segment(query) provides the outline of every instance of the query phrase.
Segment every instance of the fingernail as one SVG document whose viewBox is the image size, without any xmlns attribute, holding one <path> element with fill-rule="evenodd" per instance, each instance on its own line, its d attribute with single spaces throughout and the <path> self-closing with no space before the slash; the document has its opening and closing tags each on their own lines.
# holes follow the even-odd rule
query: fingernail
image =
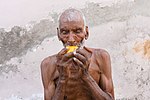
<svg viewBox="0 0 150 100">
<path fill-rule="evenodd" d="M 73 58 L 74 62 L 76 59 L 74 56 Z"/>
<path fill-rule="evenodd" d="M 76 51 L 74 51 L 73 54 L 76 55 Z"/>
</svg>

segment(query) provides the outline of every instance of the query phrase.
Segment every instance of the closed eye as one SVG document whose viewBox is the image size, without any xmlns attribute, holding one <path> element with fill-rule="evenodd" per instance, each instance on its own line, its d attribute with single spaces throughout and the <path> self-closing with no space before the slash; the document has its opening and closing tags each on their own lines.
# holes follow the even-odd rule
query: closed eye
<svg viewBox="0 0 150 100">
<path fill-rule="evenodd" d="M 82 32 L 82 29 L 78 29 L 73 31 L 76 33 L 77 33 L 77 34 Z"/>
<path fill-rule="evenodd" d="M 61 34 L 64 34 L 65 35 L 69 33 L 69 31 L 65 30 L 61 30 Z"/>
</svg>

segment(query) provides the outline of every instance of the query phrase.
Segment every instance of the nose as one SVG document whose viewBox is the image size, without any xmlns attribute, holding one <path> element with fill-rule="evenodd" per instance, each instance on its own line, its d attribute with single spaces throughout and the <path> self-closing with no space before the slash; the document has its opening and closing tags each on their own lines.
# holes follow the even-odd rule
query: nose
<svg viewBox="0 0 150 100">
<path fill-rule="evenodd" d="M 68 39 L 69 45 L 74 45 L 75 41 L 74 36 L 74 34 L 70 33 Z"/>
</svg>

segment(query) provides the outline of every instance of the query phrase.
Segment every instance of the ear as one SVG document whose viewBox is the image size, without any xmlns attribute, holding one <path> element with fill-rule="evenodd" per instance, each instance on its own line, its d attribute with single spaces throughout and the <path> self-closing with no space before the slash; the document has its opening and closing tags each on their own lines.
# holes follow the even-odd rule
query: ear
<svg viewBox="0 0 150 100">
<path fill-rule="evenodd" d="M 60 37 L 60 32 L 58 26 L 57 29 L 57 34 L 59 41 L 61 40 Z"/>
<path fill-rule="evenodd" d="M 85 36 L 86 41 L 87 40 L 89 36 L 89 33 L 88 26 L 85 27 L 85 33 L 86 31 Z"/>
</svg>

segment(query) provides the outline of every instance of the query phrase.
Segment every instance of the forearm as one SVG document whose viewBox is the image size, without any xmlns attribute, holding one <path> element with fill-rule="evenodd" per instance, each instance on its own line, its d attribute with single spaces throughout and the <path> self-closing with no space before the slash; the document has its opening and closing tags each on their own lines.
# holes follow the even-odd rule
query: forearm
<svg viewBox="0 0 150 100">
<path fill-rule="evenodd" d="M 58 83 L 57 87 L 56 88 L 54 96 L 53 96 L 52 100 L 64 100 L 65 92 L 65 88 L 66 84 L 65 80 L 60 80 Z"/>
<path fill-rule="evenodd" d="M 92 77 L 88 74 L 87 73 L 86 77 L 83 78 L 83 81 L 87 84 L 91 91 L 96 100 L 113 100 L 113 97 L 112 97 L 108 94 L 103 91 L 98 85 Z"/>
</svg>

